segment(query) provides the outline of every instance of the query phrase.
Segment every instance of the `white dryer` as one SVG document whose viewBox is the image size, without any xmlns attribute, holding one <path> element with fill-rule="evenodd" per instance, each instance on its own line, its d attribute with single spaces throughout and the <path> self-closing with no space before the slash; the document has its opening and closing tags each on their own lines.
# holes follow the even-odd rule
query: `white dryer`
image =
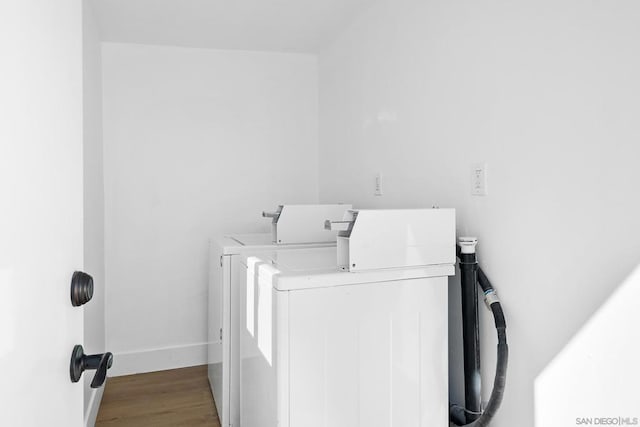
<svg viewBox="0 0 640 427">
<path fill-rule="evenodd" d="M 238 274 L 241 269 L 240 256 L 244 255 L 277 249 L 289 251 L 303 248 L 336 247 L 336 232 L 325 230 L 324 223 L 327 218 L 338 220 L 342 218 L 346 210 L 352 208 L 347 204 L 337 205 L 280 205 L 275 213 L 263 213 L 263 216 L 272 218 L 272 232 L 261 234 L 238 234 L 215 238 L 210 241 L 209 254 L 208 329 L 208 378 L 222 427 L 239 427 L 239 340 L 239 289 L 245 278 L 244 273 Z"/>
<path fill-rule="evenodd" d="M 240 372 L 241 388 L 241 427 L 416 427 L 444 427 L 449 425 L 448 382 L 448 276 L 454 275 L 455 249 L 455 214 L 453 210 L 396 211 L 353 211 L 340 224 L 343 247 L 270 252 L 245 256 L 236 273 L 245 277 L 245 283 L 241 290 Z M 349 271 L 351 266 L 370 265 L 368 256 L 376 258 L 390 250 L 383 240 L 376 242 L 371 236 L 388 234 L 390 228 L 398 233 L 391 242 L 403 256 L 395 254 L 385 268 Z M 373 245 L 370 256 L 360 249 L 349 255 L 349 249 L 361 248 L 359 234 Z M 343 260 L 359 260 L 346 265 Z M 383 245 L 379 251 L 374 250 L 376 245 Z"/>
</svg>

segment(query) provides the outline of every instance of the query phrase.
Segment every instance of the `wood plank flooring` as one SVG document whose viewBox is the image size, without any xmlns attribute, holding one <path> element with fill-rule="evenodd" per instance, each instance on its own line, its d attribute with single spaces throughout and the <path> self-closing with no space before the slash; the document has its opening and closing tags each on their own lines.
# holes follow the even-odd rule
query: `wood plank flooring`
<svg viewBox="0 0 640 427">
<path fill-rule="evenodd" d="M 148 426 L 159 427 L 194 426 L 220 427 L 220 425 L 208 382 L 206 365 L 188 368 L 118 377 L 108 379 L 96 423 L 97 427 L 126 426 L 144 427 Z"/>
</svg>

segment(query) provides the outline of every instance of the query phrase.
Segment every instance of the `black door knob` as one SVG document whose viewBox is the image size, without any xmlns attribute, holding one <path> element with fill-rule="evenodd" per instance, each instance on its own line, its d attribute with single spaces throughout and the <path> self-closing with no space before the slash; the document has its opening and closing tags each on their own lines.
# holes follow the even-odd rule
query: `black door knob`
<svg viewBox="0 0 640 427">
<path fill-rule="evenodd" d="M 82 375 L 85 370 L 97 370 L 91 383 L 91 388 L 100 388 L 104 383 L 106 378 L 107 370 L 112 366 L 113 360 L 113 355 L 109 352 L 101 354 L 91 355 L 85 355 L 83 347 L 80 345 L 76 345 L 73 350 L 70 363 L 70 373 L 71 381 L 75 383 L 79 381 Z"/>
<path fill-rule="evenodd" d="M 72 277 L 71 284 L 71 302 L 74 307 L 82 305 L 90 301 L 93 295 L 93 278 L 89 274 L 79 271 L 75 271 Z"/>
</svg>

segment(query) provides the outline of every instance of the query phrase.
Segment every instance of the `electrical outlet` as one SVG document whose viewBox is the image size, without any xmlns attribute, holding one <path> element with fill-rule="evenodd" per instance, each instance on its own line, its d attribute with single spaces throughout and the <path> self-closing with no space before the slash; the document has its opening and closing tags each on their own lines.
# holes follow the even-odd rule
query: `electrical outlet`
<svg viewBox="0 0 640 427">
<path fill-rule="evenodd" d="M 487 184 L 487 167 L 486 163 L 477 163 L 472 165 L 471 166 L 471 194 L 478 196 L 484 196 L 488 195 Z"/>
<path fill-rule="evenodd" d="M 382 186 L 382 175 L 378 172 L 375 177 L 375 181 L 374 194 L 376 196 L 381 196 L 383 195 Z"/>
</svg>

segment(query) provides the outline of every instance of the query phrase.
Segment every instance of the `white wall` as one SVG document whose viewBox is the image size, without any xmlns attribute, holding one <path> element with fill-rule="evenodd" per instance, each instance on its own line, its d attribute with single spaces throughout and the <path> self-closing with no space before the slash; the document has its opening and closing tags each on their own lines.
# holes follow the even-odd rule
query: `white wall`
<svg viewBox="0 0 640 427">
<path fill-rule="evenodd" d="M 267 231 L 270 223 L 260 218 L 261 210 L 274 208 L 280 203 L 317 203 L 318 194 L 317 123 L 317 57 L 309 55 L 227 51 L 105 43 L 103 47 L 106 263 L 107 279 L 107 347 L 115 353 L 113 375 L 205 363 L 208 238 L 221 233 Z"/>
<path fill-rule="evenodd" d="M 91 301 L 84 306 L 84 347 L 87 354 L 103 353 L 105 349 L 105 330 L 104 229 L 104 192 L 103 169 L 101 71 L 100 33 L 90 3 L 83 0 L 83 142 L 84 218 L 84 271 L 92 275 L 94 282 L 94 295 Z M 93 425 L 92 419 L 97 413 L 102 389 L 96 390 L 89 387 L 94 373 L 91 371 L 84 374 L 84 399 L 85 417 L 89 425 Z"/>
<path fill-rule="evenodd" d="M 640 4 L 634 1 L 586 2 L 575 0 L 523 2 L 451 0 L 381 0 L 327 46 L 320 56 L 320 200 L 348 200 L 360 207 L 430 206 L 457 207 L 459 234 L 478 236 L 480 264 L 496 286 L 505 306 L 511 354 L 506 396 L 494 426 L 534 426 L 534 380 L 640 260 L 640 228 L 632 226 L 640 216 L 636 170 L 640 149 L 640 55 Z M 452 336 L 452 401 L 461 403 L 458 304 L 458 282 L 451 283 Z M 483 357 L 486 391 L 490 390 L 495 362 L 495 333 L 487 312 L 483 309 Z M 470 163 L 487 161 L 489 197 L 470 196 Z M 373 197 L 374 173 L 383 173 L 384 197 Z"/>
</svg>

